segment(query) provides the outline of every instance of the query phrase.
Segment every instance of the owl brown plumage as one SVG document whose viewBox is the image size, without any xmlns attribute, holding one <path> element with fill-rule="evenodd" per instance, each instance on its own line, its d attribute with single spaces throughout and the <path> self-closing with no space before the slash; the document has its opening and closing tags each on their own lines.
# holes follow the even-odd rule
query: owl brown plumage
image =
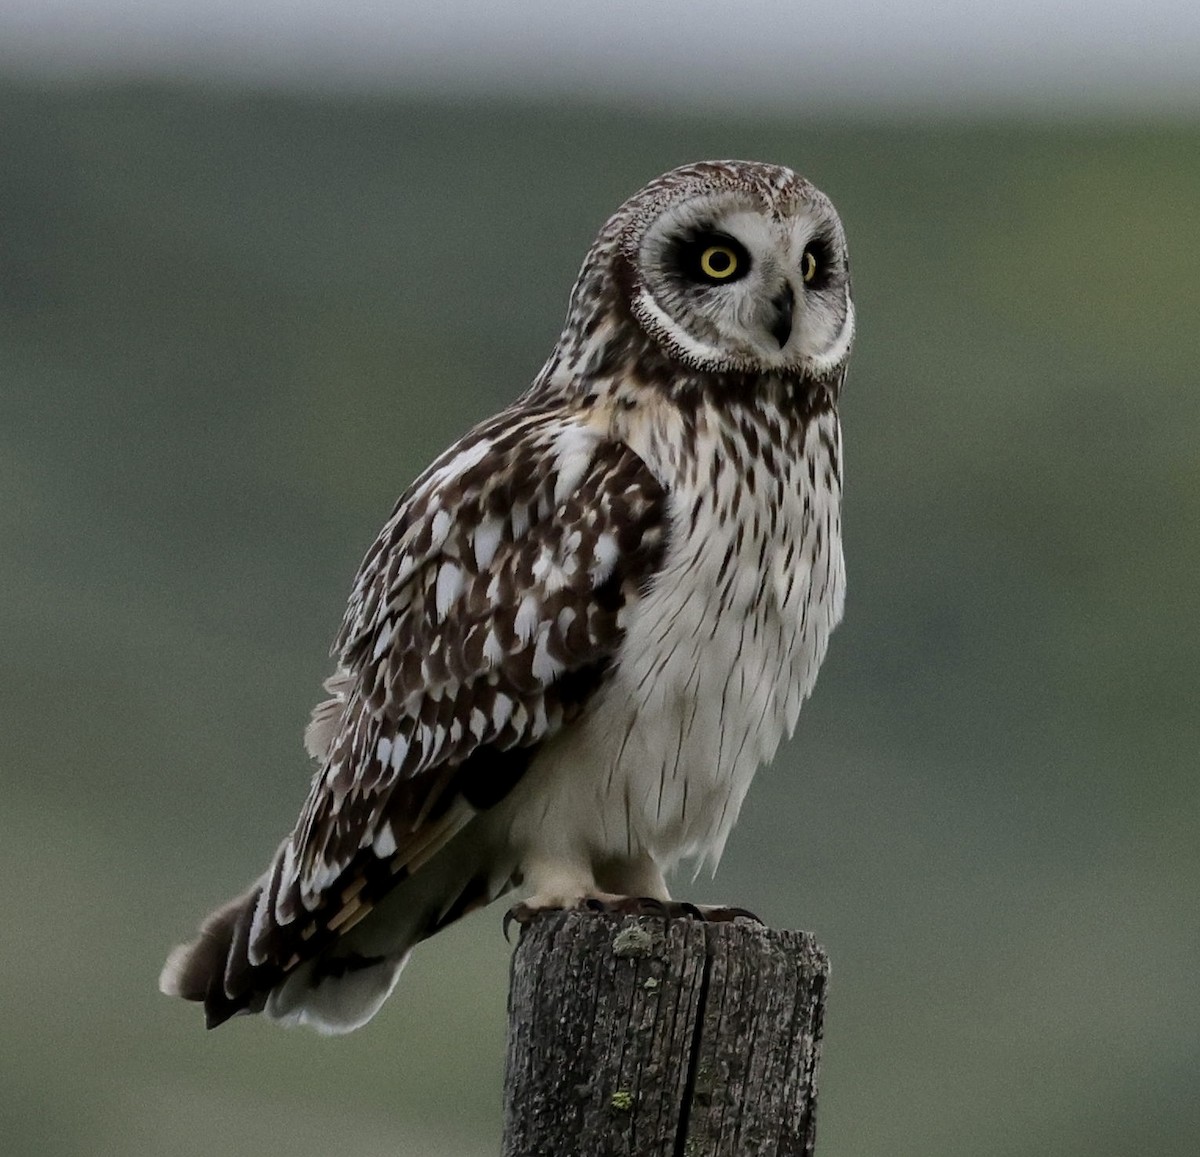
<svg viewBox="0 0 1200 1157">
<path fill-rule="evenodd" d="M 667 896 L 661 872 L 686 855 L 717 859 L 754 770 L 793 726 L 841 611 L 844 580 L 840 541 L 840 435 L 835 410 L 854 327 L 844 237 L 828 199 L 789 169 L 747 162 L 712 162 L 671 171 L 631 198 L 603 228 L 577 280 L 561 340 L 532 387 L 507 409 L 467 434 L 410 486 L 362 563 L 334 651 L 338 665 L 305 739 L 319 768 L 297 825 L 253 889 L 209 918 L 198 941 L 175 950 L 162 974 L 163 991 L 204 1003 L 210 1025 L 246 1010 L 335 1032 L 357 1027 L 377 1011 L 415 943 L 523 882 L 538 905 L 563 904 L 608 891 Z"/>
</svg>

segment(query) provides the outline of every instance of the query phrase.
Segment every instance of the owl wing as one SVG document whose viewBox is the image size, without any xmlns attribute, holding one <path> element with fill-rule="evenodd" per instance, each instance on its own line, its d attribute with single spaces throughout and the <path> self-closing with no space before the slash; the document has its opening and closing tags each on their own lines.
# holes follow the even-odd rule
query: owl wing
<svg viewBox="0 0 1200 1157">
<path fill-rule="evenodd" d="M 368 848 L 394 872 L 419 867 L 478 811 L 499 801 L 515 785 L 534 747 L 576 716 L 601 680 L 623 636 L 623 609 L 647 582 L 662 556 L 666 494 L 632 450 L 556 410 L 513 417 L 512 411 L 470 434 L 432 466 L 403 498 L 361 566 L 334 650 L 339 660 L 334 699 L 318 708 L 308 739 L 324 761 L 294 835 L 299 902 L 310 911 Z M 337 719 L 321 752 L 321 717 Z"/>
<path fill-rule="evenodd" d="M 296 964 L 312 957 L 369 913 L 375 903 L 444 847 L 477 813 L 502 799 L 521 777 L 539 744 L 574 719 L 602 681 L 624 634 L 624 608 L 648 583 L 661 562 L 666 532 L 666 497 L 662 487 L 632 450 L 560 411 L 514 408 L 476 429 L 432 465 L 404 495 L 361 566 L 334 650 L 340 668 L 327 685 L 334 696 L 316 709 L 305 740 L 320 765 L 297 826 L 253 891 L 210 920 L 207 977 L 176 979 L 173 990 L 205 1001 L 213 1024 L 245 1006 Z M 463 913 L 468 897 L 447 897 L 448 909 L 426 934 Z"/>
</svg>

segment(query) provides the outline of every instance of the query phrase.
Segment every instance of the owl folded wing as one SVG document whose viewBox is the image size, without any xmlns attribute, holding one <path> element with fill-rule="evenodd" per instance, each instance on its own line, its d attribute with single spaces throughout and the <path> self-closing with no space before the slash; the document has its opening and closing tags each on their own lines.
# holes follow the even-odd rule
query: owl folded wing
<svg viewBox="0 0 1200 1157">
<path fill-rule="evenodd" d="M 661 561 L 666 533 L 665 491 L 631 450 L 556 410 L 503 415 L 477 428 L 430 467 L 401 500 L 361 566 L 334 652 L 340 668 L 327 685 L 334 697 L 317 707 L 305 741 L 320 765 L 298 824 L 240 910 L 225 912 L 226 959 L 201 996 L 219 1020 L 360 921 L 385 894 L 427 862 L 477 814 L 502 799 L 522 775 L 537 746 L 578 714 L 601 683 L 624 634 L 624 611 L 651 579 Z M 462 913 L 449 910 L 442 924 Z"/>
</svg>

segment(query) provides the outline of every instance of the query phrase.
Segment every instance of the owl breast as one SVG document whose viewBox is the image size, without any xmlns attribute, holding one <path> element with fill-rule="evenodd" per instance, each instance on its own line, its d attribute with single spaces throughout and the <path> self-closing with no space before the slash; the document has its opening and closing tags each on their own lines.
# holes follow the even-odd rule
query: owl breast
<svg viewBox="0 0 1200 1157">
<path fill-rule="evenodd" d="M 790 418 L 776 408 L 749 404 L 732 410 L 707 407 L 687 417 L 665 405 L 629 429 L 627 441 L 668 489 L 671 523 L 663 566 L 642 598 L 627 607 L 626 634 L 611 676 L 576 727 L 556 738 L 537 759 L 526 784 L 542 806 L 522 810 L 537 821 L 516 840 L 545 857 L 570 857 L 586 846 L 594 860 L 649 854 L 664 868 L 686 857 L 716 864 L 757 767 L 772 758 L 784 734 L 791 734 L 842 611 L 845 578 L 840 531 L 839 428 L 834 410 Z"/>
</svg>

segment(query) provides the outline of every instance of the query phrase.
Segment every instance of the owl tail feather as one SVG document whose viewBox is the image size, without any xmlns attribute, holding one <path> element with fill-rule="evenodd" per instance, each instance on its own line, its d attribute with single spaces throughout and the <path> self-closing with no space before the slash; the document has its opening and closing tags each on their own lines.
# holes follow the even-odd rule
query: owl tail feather
<svg viewBox="0 0 1200 1157">
<path fill-rule="evenodd" d="M 306 1025 L 324 1034 L 344 1034 L 362 1026 L 373 1017 L 393 989 L 414 946 L 471 911 L 490 902 L 512 886 L 512 869 L 497 871 L 495 851 L 470 825 L 419 869 L 393 887 L 357 925 L 286 971 L 272 965 L 251 965 L 246 955 L 248 938 L 264 882 L 269 884 L 270 872 L 247 893 L 217 910 L 206 920 L 196 941 L 174 948 L 161 972 L 160 988 L 165 994 L 204 1004 L 208 1027 L 214 1027 L 235 1015 L 258 1012 L 285 1026 Z"/>
</svg>

